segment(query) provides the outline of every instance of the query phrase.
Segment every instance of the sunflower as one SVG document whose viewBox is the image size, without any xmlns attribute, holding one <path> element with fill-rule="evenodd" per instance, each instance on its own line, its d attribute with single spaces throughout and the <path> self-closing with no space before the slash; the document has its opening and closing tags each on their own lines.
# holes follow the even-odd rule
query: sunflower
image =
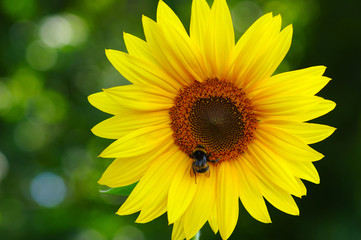
<svg viewBox="0 0 361 240">
<path fill-rule="evenodd" d="M 333 102 L 314 95 L 331 80 L 323 75 L 326 67 L 318 66 L 272 75 L 289 50 L 292 36 L 292 24 L 281 30 L 281 17 L 268 13 L 257 20 L 236 43 L 231 16 L 225 0 L 214 0 L 211 9 L 205 0 L 193 0 L 189 35 L 177 16 L 162 0 L 158 4 L 156 22 L 143 15 L 142 19 L 146 41 L 125 33 L 124 39 L 128 53 L 106 49 L 106 55 L 114 67 L 133 84 L 106 89 L 89 97 L 90 103 L 97 108 L 114 116 L 96 125 L 92 130 L 95 135 L 116 140 L 99 155 L 104 158 L 115 158 L 99 180 L 100 184 L 112 187 L 120 187 L 139 182 L 116 214 L 125 215 L 141 211 L 136 222 L 143 223 L 148 222 L 167 212 L 169 224 L 173 224 L 172 239 L 191 239 L 207 221 L 215 233 L 219 232 L 223 239 L 228 239 L 236 226 L 239 210 L 239 199 L 252 217 L 264 223 L 271 221 L 264 199 L 280 210 L 292 215 L 299 215 L 299 210 L 293 198 L 307 195 L 302 179 L 319 184 L 319 176 L 312 162 L 322 159 L 323 155 L 312 149 L 309 145 L 320 141 L 332 134 L 335 129 L 328 126 L 307 122 L 331 111 L 336 106 Z"/>
</svg>

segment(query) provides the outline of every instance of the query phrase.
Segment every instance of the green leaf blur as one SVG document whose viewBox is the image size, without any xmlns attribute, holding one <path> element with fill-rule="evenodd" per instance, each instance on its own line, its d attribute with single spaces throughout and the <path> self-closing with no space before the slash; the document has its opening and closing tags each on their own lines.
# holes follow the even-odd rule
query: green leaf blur
<svg viewBox="0 0 361 240">
<path fill-rule="evenodd" d="M 101 193 L 116 195 L 125 196 L 129 196 L 130 194 L 137 184 L 138 183 L 135 183 L 127 186 L 115 188 L 111 188 L 106 190 L 100 190 Z"/>
<path fill-rule="evenodd" d="M 125 51 L 123 31 L 144 38 L 141 20 L 142 13 L 154 19 L 158 0 L 55 0 L 51 1 L 21 0 L 1 0 L 0 5 L 0 221 L 0 239 L 18 240 L 22 239 L 101 240 L 148 240 L 170 239 L 172 226 L 168 226 L 166 214 L 147 224 L 134 223 L 138 215 L 120 216 L 115 214 L 127 197 L 100 193 L 105 187 L 96 183 L 113 159 L 102 159 L 97 157 L 112 141 L 95 137 L 90 131 L 93 126 L 111 116 L 97 110 L 88 103 L 87 96 L 102 89 L 129 83 L 111 65 L 105 56 L 104 49 L 115 49 Z M 285 214 L 268 205 L 273 224 L 263 224 L 253 219 L 241 205 L 238 223 L 230 239 L 295 239 L 320 240 L 361 239 L 361 93 L 361 2 L 356 0 L 306 0 L 302 1 L 286 0 L 227 0 L 232 14 L 237 39 L 261 15 L 268 12 L 282 15 L 283 26 L 293 23 L 294 35 L 290 51 L 277 71 L 281 72 L 317 65 L 324 65 L 328 67 L 325 75 L 334 79 L 317 95 L 337 102 L 336 110 L 320 118 L 315 122 L 335 126 L 337 130 L 331 137 L 312 146 L 326 157 L 315 164 L 321 177 L 321 183 L 317 185 L 306 182 L 307 196 L 302 199 L 295 199 L 300 209 L 300 216 L 296 217 Z M 187 29 L 189 29 L 191 0 L 164 0 L 179 16 Z M 219 233 L 215 236 L 207 223 L 203 228 L 200 239 L 220 239 Z"/>
</svg>

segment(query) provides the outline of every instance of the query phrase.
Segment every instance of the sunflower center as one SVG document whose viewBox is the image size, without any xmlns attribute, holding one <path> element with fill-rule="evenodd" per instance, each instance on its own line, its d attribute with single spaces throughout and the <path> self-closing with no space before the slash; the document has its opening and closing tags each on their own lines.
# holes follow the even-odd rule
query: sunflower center
<svg viewBox="0 0 361 240">
<path fill-rule="evenodd" d="M 236 145 L 243 134 L 243 123 L 241 114 L 238 110 L 234 103 L 231 102 L 229 98 L 217 97 L 210 97 L 208 98 L 201 98 L 194 103 L 189 117 L 192 133 L 195 139 L 198 139 L 206 146 L 214 151 L 221 151 L 224 149 L 230 149 Z"/>
<path fill-rule="evenodd" d="M 221 161 L 234 159 L 245 151 L 249 142 L 253 139 L 253 133 L 256 127 L 257 121 L 256 117 L 252 110 L 251 102 L 245 95 L 244 91 L 238 88 L 231 83 L 223 80 L 214 79 L 210 79 L 201 83 L 196 81 L 191 85 L 180 91 L 174 102 L 174 106 L 170 109 L 171 125 L 175 142 L 187 155 L 191 154 L 197 145 L 202 145 L 211 156 L 211 160 L 219 159 Z"/>
</svg>

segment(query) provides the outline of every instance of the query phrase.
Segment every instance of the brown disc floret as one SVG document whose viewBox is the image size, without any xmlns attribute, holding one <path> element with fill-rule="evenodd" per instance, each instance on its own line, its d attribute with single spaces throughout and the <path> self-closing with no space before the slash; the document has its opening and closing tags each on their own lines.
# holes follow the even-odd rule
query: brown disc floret
<svg viewBox="0 0 361 240">
<path fill-rule="evenodd" d="M 171 126 L 175 143 L 188 155 L 193 151 L 196 146 L 201 145 L 210 153 L 211 159 L 222 161 L 234 159 L 245 151 L 249 142 L 253 139 L 253 134 L 257 124 L 257 120 L 255 115 L 252 110 L 251 102 L 246 96 L 243 90 L 237 87 L 233 84 L 224 80 L 210 79 L 203 82 L 196 81 L 179 92 L 178 96 L 174 100 L 174 105 L 169 112 L 171 120 Z"/>
</svg>

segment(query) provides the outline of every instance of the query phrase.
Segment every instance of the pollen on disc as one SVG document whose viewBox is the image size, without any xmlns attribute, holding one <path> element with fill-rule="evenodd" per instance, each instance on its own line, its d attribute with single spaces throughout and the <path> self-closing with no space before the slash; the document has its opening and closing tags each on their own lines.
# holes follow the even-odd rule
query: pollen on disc
<svg viewBox="0 0 361 240">
<path fill-rule="evenodd" d="M 211 155 L 212 160 L 218 159 L 221 161 L 234 159 L 245 151 L 249 142 L 253 139 L 253 133 L 256 127 L 257 121 L 255 114 L 252 111 L 251 103 L 243 91 L 227 81 L 215 79 L 211 79 L 201 83 L 196 81 L 191 85 L 183 89 L 174 100 L 174 106 L 170 109 L 171 125 L 175 142 L 186 154 L 190 154 L 197 145 L 203 145 Z"/>
</svg>

